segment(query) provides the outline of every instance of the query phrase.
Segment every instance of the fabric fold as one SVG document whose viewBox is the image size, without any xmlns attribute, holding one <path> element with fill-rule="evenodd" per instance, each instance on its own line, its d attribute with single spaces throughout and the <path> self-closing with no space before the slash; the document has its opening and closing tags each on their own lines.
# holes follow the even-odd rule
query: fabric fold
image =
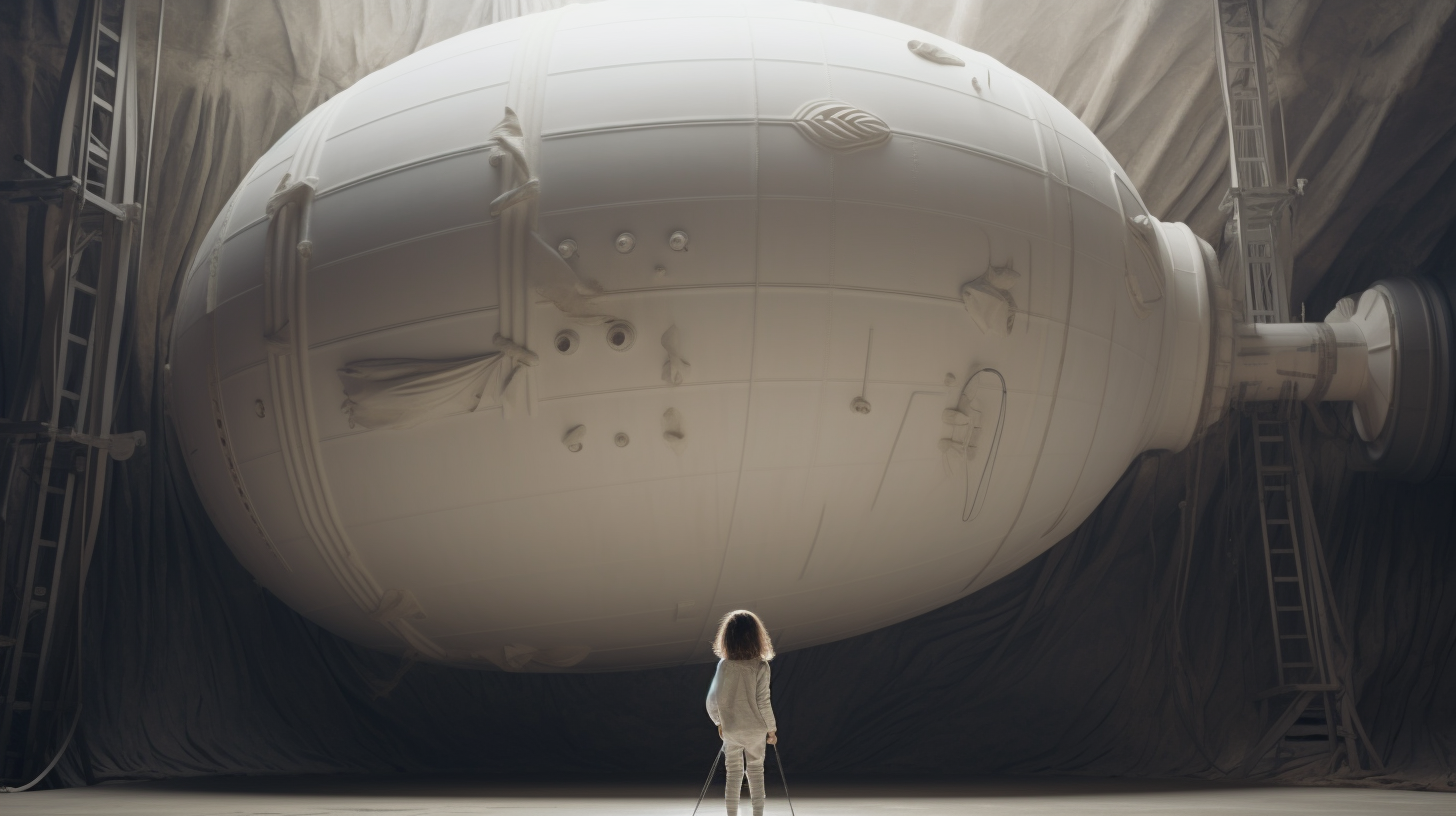
<svg viewBox="0 0 1456 816">
<path fill-rule="evenodd" d="M 410 428 L 425 421 L 454 413 L 468 412 L 499 406 L 503 353 L 493 352 L 479 357 L 441 360 L 395 359 L 364 360 L 351 363 L 337 371 L 346 396 L 341 406 L 351 428 L 362 427 L 373 430 Z"/>
</svg>

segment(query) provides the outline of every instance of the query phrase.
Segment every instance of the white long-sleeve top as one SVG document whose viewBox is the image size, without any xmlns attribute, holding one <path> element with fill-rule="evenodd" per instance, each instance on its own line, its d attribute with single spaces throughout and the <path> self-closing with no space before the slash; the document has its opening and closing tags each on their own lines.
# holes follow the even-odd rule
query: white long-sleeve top
<svg viewBox="0 0 1456 816">
<path fill-rule="evenodd" d="M 707 712 L 714 723 L 721 726 L 725 737 L 760 738 L 767 733 L 777 730 L 770 695 L 770 670 L 768 662 L 760 659 L 742 660 L 721 659 L 718 665 L 706 699 Z"/>
</svg>

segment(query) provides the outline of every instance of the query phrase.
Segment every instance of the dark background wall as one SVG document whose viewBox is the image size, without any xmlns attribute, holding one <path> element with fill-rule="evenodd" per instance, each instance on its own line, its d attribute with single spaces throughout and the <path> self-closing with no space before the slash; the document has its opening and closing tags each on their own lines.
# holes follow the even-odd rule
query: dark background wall
<svg viewBox="0 0 1456 816">
<path fill-rule="evenodd" d="M 153 442 L 117 468 L 87 591 L 83 661 L 85 717 L 59 778 L 73 784 L 109 779 L 227 773 L 438 771 L 700 774 L 717 741 L 701 707 L 711 666 L 600 675 L 517 675 L 414 666 L 350 645 L 306 622 L 260 588 L 227 552 L 196 499 L 165 418 L 163 358 L 177 279 L 207 227 L 251 163 L 301 115 L 360 77 L 413 51 L 531 4 L 457 0 L 298 0 L 239 3 L 175 0 L 168 6 L 148 237 L 118 429 L 144 428 Z M 1053 773 L 1227 776 L 1264 729 L 1252 696 L 1273 683 L 1273 656 L 1241 426 L 1235 417 L 1185 453 L 1141 458 L 1080 530 L 1003 582 L 945 608 L 875 633 L 783 656 L 774 662 L 776 708 L 794 772 L 877 774 Z M 1293 167 L 1311 186 L 1298 208 L 1296 294 L 1313 318 L 1377 278 L 1456 269 L 1456 0 L 1269 1 Z M 1208 3 L 1179 0 L 1003 0 L 899 3 L 884 0 L 840 4 L 916 24 L 985 51 L 1048 89 L 1089 123 L 1129 171 L 1157 215 L 1186 222 L 1217 244 L 1226 163 Z M 1360 713 L 1391 770 L 1362 784 L 1456 787 L 1456 492 L 1449 483 L 1407 487 L 1364 472 L 1341 435 L 1325 436 L 1305 429 L 1321 526 L 1342 617 L 1357 646 L 1353 657 Z M 75 2 L 15 0 L 0 6 L 0 152 L 53 163 L 60 72 Z M 7 401 L 20 383 L 43 281 L 26 277 L 23 210 L 0 212 L 0 367 Z M 141 0 L 142 99 L 149 98 L 157 3 Z M 1327 780 L 1317 762 L 1286 771 L 1285 779 Z"/>
</svg>

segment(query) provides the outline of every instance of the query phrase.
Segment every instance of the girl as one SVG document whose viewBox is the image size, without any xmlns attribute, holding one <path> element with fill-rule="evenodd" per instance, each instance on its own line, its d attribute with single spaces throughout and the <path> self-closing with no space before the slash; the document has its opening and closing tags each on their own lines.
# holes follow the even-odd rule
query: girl
<svg viewBox="0 0 1456 816">
<path fill-rule="evenodd" d="M 763 768 L 767 744 L 777 744 L 776 725 L 770 699 L 770 661 L 774 655 L 771 640 L 760 619 L 750 611 L 738 609 L 723 618 L 713 643 L 713 651 L 720 659 L 706 699 L 707 711 L 723 739 L 726 770 L 725 798 L 728 816 L 737 816 L 746 758 L 749 786 L 754 816 L 762 816 L 765 798 Z"/>
</svg>

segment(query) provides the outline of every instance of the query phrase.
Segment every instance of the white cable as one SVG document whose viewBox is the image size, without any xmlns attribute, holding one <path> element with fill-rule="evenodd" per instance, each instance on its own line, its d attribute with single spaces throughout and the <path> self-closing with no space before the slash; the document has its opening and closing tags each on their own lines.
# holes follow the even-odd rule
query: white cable
<svg viewBox="0 0 1456 816">
<path fill-rule="evenodd" d="M 77 703 L 75 715 L 63 741 L 51 760 L 39 774 L 24 785 L 18 787 L 0 786 L 0 792 L 6 793 L 23 792 L 30 789 L 41 781 L 53 770 L 67 750 L 80 722 L 83 701 L 82 692 L 82 660 L 84 593 L 87 574 L 86 554 L 83 550 L 78 581 L 76 649 L 77 662 L 75 670 Z M 92 502 L 88 501 L 83 504 L 83 530 L 88 529 Z M 38 712 L 40 691 L 38 687 L 32 697 L 32 717 Z M 88 462 L 92 453 L 88 450 Z"/>
</svg>

